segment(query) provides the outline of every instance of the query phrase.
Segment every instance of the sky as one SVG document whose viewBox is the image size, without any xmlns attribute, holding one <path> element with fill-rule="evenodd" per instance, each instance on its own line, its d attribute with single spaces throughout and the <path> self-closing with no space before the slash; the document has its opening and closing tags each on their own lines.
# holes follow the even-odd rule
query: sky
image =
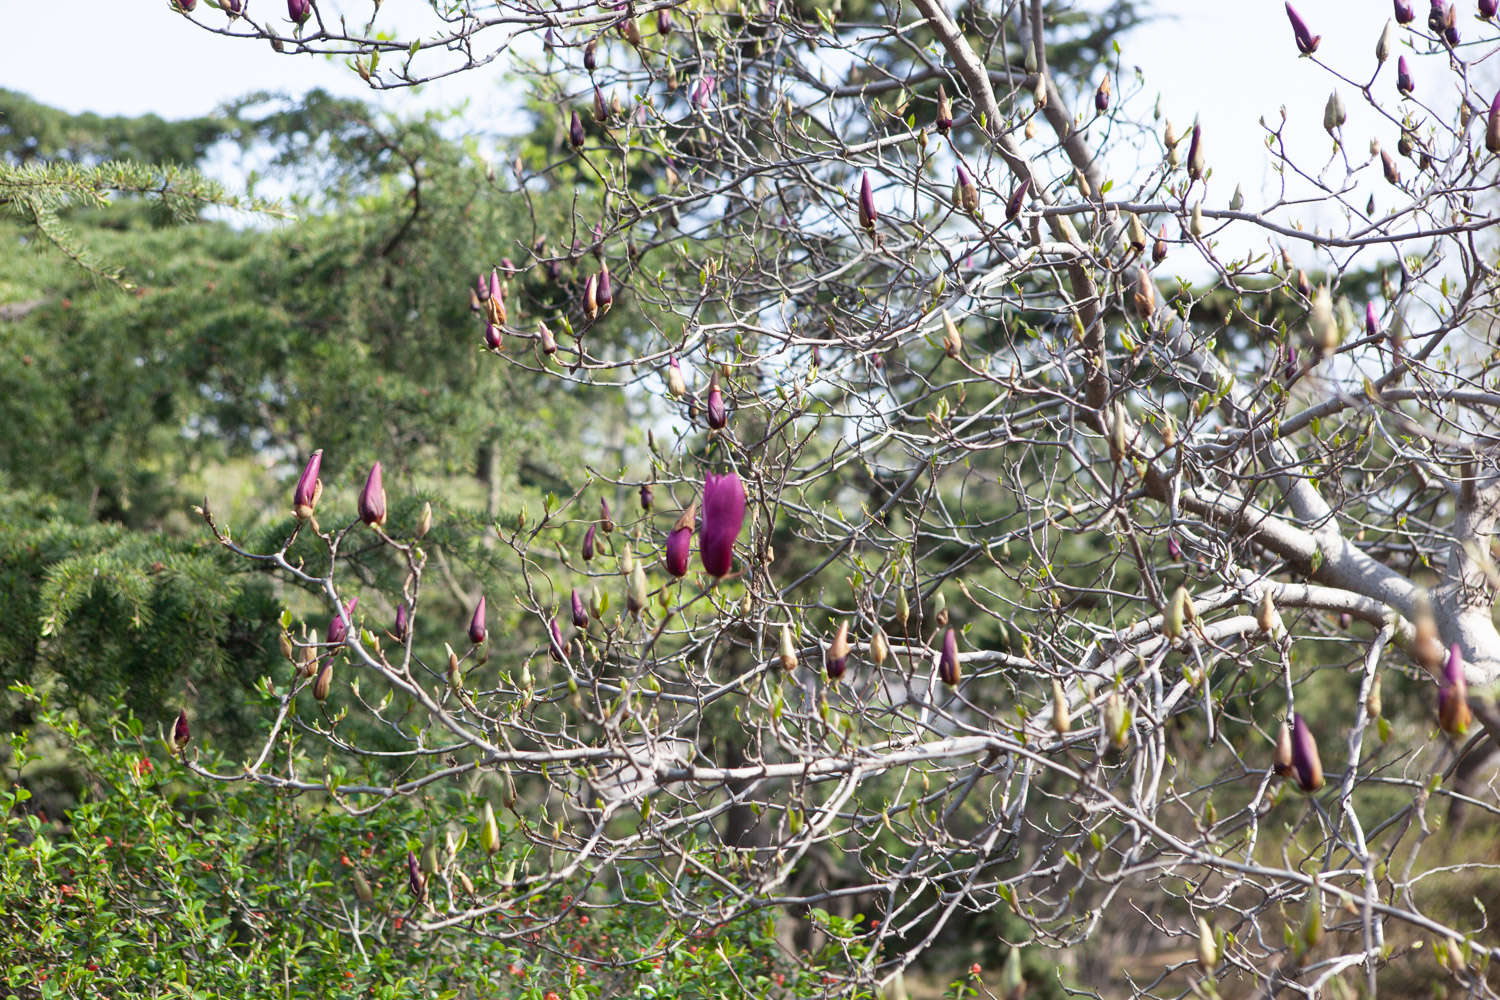
<svg viewBox="0 0 1500 1000">
<path fill-rule="evenodd" d="M 0 38 L 53 40 L 47 44 L 11 45 L 0 63 L 0 84 L 66 110 L 121 114 L 153 112 L 171 118 L 205 114 L 224 101 L 255 89 L 298 91 L 320 86 L 341 95 L 371 97 L 380 107 L 399 112 L 469 103 L 478 124 L 504 129 L 502 65 L 498 63 L 421 88 L 373 93 L 344 65 L 316 57 L 276 55 L 266 43 L 217 36 L 188 24 L 162 0 L 69 0 L 65 3 L 0 0 Z M 1207 203 L 1226 204 L 1237 185 L 1243 188 L 1249 209 L 1278 190 L 1257 120 L 1275 121 L 1287 107 L 1289 136 L 1320 163 L 1333 149 L 1320 124 L 1331 83 L 1326 74 L 1307 60 L 1297 58 L 1281 0 L 1159 0 L 1152 6 L 1159 18 L 1121 40 L 1123 67 L 1143 70 L 1147 88 L 1131 111 L 1147 111 L 1160 93 L 1163 112 L 1183 130 L 1197 117 L 1205 126 L 1205 145 L 1214 172 Z M 1302 0 L 1297 7 L 1324 42 L 1317 53 L 1363 84 L 1375 69 L 1374 45 L 1391 10 L 1389 0 Z M 1345 127 L 1351 154 L 1366 158 L 1371 135 L 1395 144 L 1391 128 L 1361 107 L 1356 89 L 1344 87 L 1351 122 Z M 411 16 L 426 8 L 425 0 L 385 0 L 382 16 Z M 1419 85 L 1441 86 L 1443 65 L 1414 60 Z M 1469 3 L 1460 0 L 1462 30 L 1474 37 L 1482 36 Z M 321 0 L 320 8 L 369 11 L 368 0 Z M 1394 93 L 1394 56 L 1376 81 L 1375 94 Z M 280 0 L 250 0 L 261 17 L 284 9 Z M 199 4 L 199 17 L 207 23 L 223 24 L 222 15 Z M 66 38 L 67 58 L 57 55 Z"/>
</svg>

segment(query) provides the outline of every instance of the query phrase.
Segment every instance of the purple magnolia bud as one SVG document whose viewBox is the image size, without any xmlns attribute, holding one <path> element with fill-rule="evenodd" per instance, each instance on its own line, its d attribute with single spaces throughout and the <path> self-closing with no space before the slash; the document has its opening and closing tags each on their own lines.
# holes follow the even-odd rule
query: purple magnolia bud
<svg viewBox="0 0 1500 1000">
<path fill-rule="evenodd" d="M 1443 35 L 1445 40 L 1450 47 L 1459 45 L 1460 40 L 1460 36 L 1456 26 L 1456 16 L 1457 12 L 1456 7 L 1450 7 L 1447 12 Z"/>
<path fill-rule="evenodd" d="M 960 679 L 960 666 L 958 656 L 956 633 L 953 628 L 948 628 L 945 632 L 942 649 L 939 660 L 939 674 L 942 681 L 951 686 L 956 686 Z"/>
<path fill-rule="evenodd" d="M 658 33 L 663 36 L 669 35 L 673 29 L 673 23 L 672 12 L 670 8 L 663 7 L 658 9 L 657 14 L 657 25 Z"/>
<path fill-rule="evenodd" d="M 950 100 L 941 82 L 938 88 L 937 101 L 938 105 L 935 124 L 939 132 L 946 135 L 953 126 L 953 114 Z"/>
<path fill-rule="evenodd" d="M 1108 109 L 1111 97 L 1111 85 L 1110 78 L 1106 75 L 1101 81 L 1094 96 L 1094 102 L 1097 113 L 1104 114 Z"/>
<path fill-rule="evenodd" d="M 1397 22 L 1404 25 L 1409 23 L 1413 20 L 1415 15 L 1413 6 L 1410 0 L 1393 0 L 1394 12 L 1394 16 Z"/>
<path fill-rule="evenodd" d="M 613 300 L 612 283 L 607 263 L 602 265 L 598 276 L 596 288 L 596 297 L 600 313 L 607 313 Z"/>
<path fill-rule="evenodd" d="M 1367 303 L 1365 318 L 1365 332 L 1368 337 L 1375 338 L 1379 336 L 1381 332 L 1381 328 L 1378 319 L 1374 303 L 1372 301 Z"/>
<path fill-rule="evenodd" d="M 847 637 L 848 633 L 848 621 L 841 621 L 834 639 L 830 644 L 825 655 L 825 669 L 828 680 L 836 682 L 844 676 L 847 670 L 848 660 L 850 649 Z"/>
<path fill-rule="evenodd" d="M 586 627 L 588 619 L 584 602 L 580 593 L 577 588 L 573 588 L 570 597 L 570 610 L 572 624 L 577 628 L 582 629 Z"/>
<path fill-rule="evenodd" d="M 303 521 L 312 517 L 322 491 L 320 476 L 322 449 L 318 449 L 309 458 L 294 490 L 294 515 Z"/>
<path fill-rule="evenodd" d="M 485 303 L 489 322 L 497 326 L 503 327 L 507 321 L 507 312 L 504 297 L 504 288 L 497 268 L 492 270 L 489 281 L 489 295 Z"/>
<path fill-rule="evenodd" d="M 1187 171 L 1190 178 L 1195 180 L 1201 178 L 1205 171 L 1205 163 L 1202 148 L 1202 133 L 1201 124 L 1195 122 L 1191 135 L 1187 163 Z"/>
<path fill-rule="evenodd" d="M 1403 54 L 1398 60 L 1397 90 L 1404 96 L 1408 96 L 1414 91 L 1414 85 L 1406 58 Z"/>
<path fill-rule="evenodd" d="M 608 118 L 608 109 L 602 91 L 597 84 L 594 87 L 593 111 L 596 122 L 604 123 Z"/>
<path fill-rule="evenodd" d="M 1154 263 L 1159 264 L 1167 257 L 1169 251 L 1166 239 L 1165 227 L 1164 223 L 1160 228 L 1152 249 L 1152 258 Z"/>
<path fill-rule="evenodd" d="M 538 321 L 538 332 L 543 352 L 548 355 L 552 355 L 556 353 L 559 348 L 554 335 L 548 326 L 544 322 Z"/>
<path fill-rule="evenodd" d="M 650 512 L 654 502 L 654 491 L 650 483 L 641 485 L 639 493 L 640 503 L 641 507 L 644 512 Z"/>
<path fill-rule="evenodd" d="M 956 178 L 953 191 L 953 201 L 962 209 L 969 212 L 976 212 L 978 208 L 979 197 L 977 187 L 972 177 L 960 162 L 956 168 Z"/>
<path fill-rule="evenodd" d="M 185 708 L 180 711 L 173 728 L 172 740 L 173 748 L 179 753 L 187 746 L 191 738 L 188 718 Z"/>
<path fill-rule="evenodd" d="M 1006 220 L 1013 220 L 1017 218 L 1025 201 L 1031 181 L 1029 174 L 1021 180 L 1006 202 Z"/>
<path fill-rule="evenodd" d="M 359 496 L 357 507 L 360 520 L 367 525 L 379 527 L 384 524 L 387 518 L 386 494 L 383 489 L 381 464 L 377 461 L 373 464 L 364 487 Z"/>
<path fill-rule="evenodd" d="M 569 141 L 575 150 L 581 149 L 585 142 L 586 136 L 582 122 L 576 110 L 573 110 L 571 116 L 569 131 Z"/>
<path fill-rule="evenodd" d="M 1285 381 L 1290 382 L 1296 378 L 1300 367 L 1296 349 L 1289 345 L 1284 349 L 1282 372 Z"/>
<path fill-rule="evenodd" d="M 687 572 L 697 508 L 696 497 L 675 523 L 669 534 L 666 544 L 665 557 L 666 568 L 670 575 L 679 578 L 683 577 Z"/>
<path fill-rule="evenodd" d="M 597 297 L 597 275 L 591 274 L 586 279 L 583 293 L 585 314 L 591 321 L 597 318 L 600 312 Z"/>
<path fill-rule="evenodd" d="M 717 372 L 715 372 L 711 380 L 707 401 L 706 414 L 708 424 L 711 428 L 721 429 L 727 425 L 727 411 L 723 395 L 719 385 Z"/>
<path fill-rule="evenodd" d="M 1466 698 L 1467 687 L 1460 646 L 1455 642 L 1451 646 L 1442 674 L 1438 695 L 1438 714 L 1440 727 L 1451 737 L 1457 738 L 1466 734 L 1472 722 L 1472 713 Z"/>
<path fill-rule="evenodd" d="M 232 19 L 243 13 L 244 0 L 221 0 L 221 7 L 229 16 Z"/>
<path fill-rule="evenodd" d="M 481 273 L 476 277 L 475 290 L 475 296 L 480 303 L 484 303 L 488 300 L 490 292 L 488 279 Z"/>
<path fill-rule="evenodd" d="M 597 60 L 596 56 L 597 44 L 597 39 L 591 39 L 585 46 L 583 52 L 583 63 L 585 70 L 591 73 L 597 68 Z"/>
<path fill-rule="evenodd" d="M 173 4 L 176 9 L 185 13 L 191 13 L 196 7 L 197 0 L 173 0 Z"/>
<path fill-rule="evenodd" d="M 1293 30 L 1297 47 L 1303 55 L 1312 55 L 1316 50 L 1322 37 L 1312 35 L 1306 24 L 1290 2 L 1286 2 L 1285 8 Z"/>
<path fill-rule="evenodd" d="M 354 596 L 346 605 L 342 614 L 336 612 L 332 617 L 326 631 L 326 643 L 332 647 L 340 647 L 346 641 L 348 633 L 348 626 L 345 619 L 352 623 L 352 617 L 358 598 Z"/>
<path fill-rule="evenodd" d="M 612 519 L 610 509 L 606 499 L 601 498 L 600 502 L 601 512 L 599 523 L 603 531 L 607 534 L 612 533 L 616 527 L 615 523 Z"/>
<path fill-rule="evenodd" d="M 1441 34 L 1445 29 L 1447 18 L 1447 11 L 1442 0 L 1431 0 L 1428 21 L 1428 27 L 1435 34 Z"/>
<path fill-rule="evenodd" d="M 311 0 L 288 0 L 287 5 L 289 19 L 299 25 L 305 22 L 311 15 Z"/>
<path fill-rule="evenodd" d="M 596 550 L 596 538 L 597 524 L 590 524 L 587 530 L 582 543 L 580 551 L 580 555 L 585 562 L 591 561 L 594 558 Z"/>
<path fill-rule="evenodd" d="M 517 269 L 513 261 L 507 257 L 503 257 L 500 262 L 499 267 L 499 271 L 504 278 L 508 279 L 517 273 Z"/>
<path fill-rule="evenodd" d="M 553 28 L 549 27 L 544 34 L 543 43 L 545 51 L 551 52 L 557 45 L 557 37 Z"/>
<path fill-rule="evenodd" d="M 1494 17 L 1500 8 L 1500 4 L 1495 0 L 1478 0 L 1477 9 L 1478 15 L 1481 19 L 1488 20 Z"/>
<path fill-rule="evenodd" d="M 1175 536 L 1169 535 L 1167 547 L 1170 555 L 1173 560 L 1180 560 L 1182 557 L 1182 549 Z"/>
<path fill-rule="evenodd" d="M 481 594 L 468 627 L 468 637 L 473 645 L 478 645 L 484 643 L 487 637 L 487 617 L 486 598 Z"/>
<path fill-rule="evenodd" d="M 875 206 L 872 189 L 868 172 L 862 174 L 858 206 L 858 218 L 860 226 L 868 232 L 873 232 L 879 216 Z"/>
<path fill-rule="evenodd" d="M 1306 794 L 1313 794 L 1325 784 L 1317 745 L 1311 732 L 1304 719 L 1294 712 L 1292 730 L 1292 764 L 1299 788 Z"/>
<path fill-rule="evenodd" d="M 407 865 L 409 880 L 409 888 L 413 896 L 420 900 L 424 893 L 426 879 L 416 854 L 409 850 L 407 857 Z"/>
<path fill-rule="evenodd" d="M 567 647 L 555 617 L 549 621 L 549 635 L 548 640 L 549 654 L 554 661 L 566 663 L 568 659 L 567 652 Z"/>
<path fill-rule="evenodd" d="M 497 352 L 503 350 L 503 332 L 499 327 L 491 323 L 486 323 L 484 334 L 484 340 L 485 346 L 489 349 Z"/>
<path fill-rule="evenodd" d="M 406 603 L 402 602 L 397 605 L 392 633 L 397 640 L 404 642 L 409 635 L 410 625 L 410 612 Z"/>
<path fill-rule="evenodd" d="M 705 571 L 712 577 L 724 577 L 730 572 L 733 562 L 733 546 L 742 528 L 746 509 L 746 495 L 742 482 L 736 473 L 732 471 L 721 475 L 708 474 L 704 484 L 702 507 L 703 512 L 700 545 L 700 558 Z"/>
</svg>

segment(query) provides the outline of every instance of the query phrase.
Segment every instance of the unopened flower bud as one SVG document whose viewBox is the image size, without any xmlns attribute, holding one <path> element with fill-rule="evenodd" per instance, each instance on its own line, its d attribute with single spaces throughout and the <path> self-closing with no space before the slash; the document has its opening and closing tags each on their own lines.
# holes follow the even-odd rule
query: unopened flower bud
<svg viewBox="0 0 1500 1000">
<path fill-rule="evenodd" d="M 1377 42 L 1375 52 L 1378 63 L 1382 64 L 1388 59 L 1394 45 L 1395 37 L 1395 22 L 1388 19 Z"/>
<path fill-rule="evenodd" d="M 586 562 L 590 561 L 594 558 L 596 551 L 596 537 L 597 525 L 591 523 L 587 529 L 583 540 L 580 549 L 581 558 Z"/>
<path fill-rule="evenodd" d="M 1096 111 L 1101 114 L 1105 113 L 1108 109 L 1111 97 L 1111 85 L 1110 78 L 1106 75 L 1099 84 L 1094 95 L 1094 103 Z"/>
<path fill-rule="evenodd" d="M 1195 180 L 1203 177 L 1206 171 L 1206 162 L 1203 150 L 1201 125 L 1195 122 L 1190 138 L 1187 168 L 1189 177 Z"/>
<path fill-rule="evenodd" d="M 321 702 L 325 701 L 330 691 L 333 669 L 334 658 L 330 657 L 324 663 L 314 682 L 312 693 L 316 701 Z"/>
<path fill-rule="evenodd" d="M 1016 219 L 1019 215 L 1024 204 L 1030 185 L 1030 176 L 1025 176 L 1018 184 L 1006 202 L 1006 217 L 1008 221 Z"/>
<path fill-rule="evenodd" d="M 1347 120 L 1347 112 L 1339 94 L 1336 90 L 1331 92 L 1325 104 L 1323 123 L 1325 130 L 1332 136 Z"/>
<path fill-rule="evenodd" d="M 784 669 L 788 671 L 794 670 L 799 662 L 790 625 L 785 623 L 781 626 L 780 645 L 780 661 Z"/>
<path fill-rule="evenodd" d="M 1296 10 L 1287 1 L 1285 8 L 1293 30 L 1295 43 L 1300 53 L 1305 56 L 1310 56 L 1315 52 L 1322 36 L 1314 36 Z"/>
<path fill-rule="evenodd" d="M 352 624 L 352 615 L 359 598 L 353 597 L 347 603 L 342 614 L 336 612 L 331 618 L 325 634 L 327 645 L 335 649 L 343 644 L 347 638 L 349 624 Z"/>
<path fill-rule="evenodd" d="M 963 210 L 972 213 L 978 211 L 979 197 L 977 187 L 972 177 L 960 162 L 956 168 L 956 177 L 952 193 L 952 199 L 957 206 Z"/>
<path fill-rule="evenodd" d="M 1166 239 L 1165 225 L 1163 224 L 1160 228 L 1152 250 L 1152 255 L 1153 263 L 1158 264 L 1165 260 L 1168 254 L 1168 245 Z"/>
<path fill-rule="evenodd" d="M 1171 639 L 1181 638 L 1184 634 L 1184 626 L 1187 596 L 1187 590 L 1180 585 L 1173 592 L 1164 612 L 1162 630 L 1163 634 Z"/>
<path fill-rule="evenodd" d="M 483 809 L 480 836 L 481 845 L 488 854 L 493 855 L 499 851 L 501 845 L 497 819 L 490 803 L 486 801 Z"/>
<path fill-rule="evenodd" d="M 652 509 L 654 502 L 654 489 L 650 483 L 645 483 L 640 486 L 639 495 L 640 504 L 643 511 L 649 513 Z"/>
<path fill-rule="evenodd" d="M 492 269 L 489 282 L 489 296 L 484 302 L 488 322 L 497 327 L 505 327 L 508 317 L 504 296 L 504 288 L 497 269 Z"/>
<path fill-rule="evenodd" d="M 862 175 L 858 204 L 858 220 L 861 227 L 868 232 L 873 233 L 879 216 L 875 206 L 872 189 L 868 172 Z"/>
<path fill-rule="evenodd" d="M 1472 722 L 1472 713 L 1466 698 L 1467 687 L 1460 646 L 1455 642 L 1450 647 L 1440 682 L 1438 697 L 1438 716 L 1440 727 L 1450 737 L 1457 738 L 1466 734 Z"/>
<path fill-rule="evenodd" d="M 666 373 L 666 383 L 669 394 L 675 398 L 680 398 L 686 395 L 687 389 L 677 358 L 674 356 L 669 358 L 669 363 Z"/>
<path fill-rule="evenodd" d="M 1133 252 L 1139 253 L 1145 250 L 1147 239 L 1146 232 L 1139 216 L 1131 213 L 1129 217 L 1128 235 L 1129 245 Z"/>
<path fill-rule="evenodd" d="M 889 647 L 887 639 L 882 629 L 877 625 L 872 632 L 869 643 L 869 658 L 872 664 L 878 668 L 882 666 L 889 654 Z"/>
<path fill-rule="evenodd" d="M 191 739 L 189 723 L 185 708 L 180 710 L 173 727 L 172 738 L 172 746 L 175 752 L 180 754 L 187 746 Z"/>
<path fill-rule="evenodd" d="M 381 464 L 377 461 L 373 465 L 368 475 L 366 484 L 360 494 L 357 507 L 360 520 L 367 525 L 375 527 L 381 526 L 386 522 L 387 516 L 386 494 L 383 489 Z"/>
<path fill-rule="evenodd" d="M 690 505 L 677 520 L 670 532 L 665 547 L 665 563 L 668 573 L 675 578 L 682 578 L 687 572 L 697 508 L 697 501 L 695 497 Z"/>
<path fill-rule="evenodd" d="M 287 0 L 288 14 L 290 20 L 299 25 L 303 24 L 310 16 L 312 11 L 310 0 Z"/>
<path fill-rule="evenodd" d="M 727 411 L 724 398 L 719 385 L 717 369 L 711 378 L 706 407 L 706 419 L 710 428 L 721 429 L 727 424 Z"/>
<path fill-rule="evenodd" d="M 934 618 L 937 624 L 941 627 L 946 627 L 949 623 L 949 613 L 945 596 L 942 591 L 938 591 L 934 599 L 933 608 Z"/>
<path fill-rule="evenodd" d="M 1414 19 L 1415 14 L 1413 5 L 1410 0 L 1393 0 L 1394 12 L 1395 21 L 1403 25 L 1408 24 Z"/>
<path fill-rule="evenodd" d="M 1057 679 L 1052 679 L 1052 729 L 1059 735 L 1064 735 L 1071 730 L 1071 719 L 1066 695 L 1061 681 Z"/>
<path fill-rule="evenodd" d="M 603 263 L 596 282 L 596 299 L 601 315 L 608 312 L 613 302 L 613 294 L 611 277 L 607 263 Z"/>
<path fill-rule="evenodd" d="M 941 82 L 938 87 L 937 110 L 935 125 L 939 132 L 946 135 L 953 126 L 953 114 L 950 100 Z"/>
<path fill-rule="evenodd" d="M 546 323 L 542 321 L 538 321 L 538 333 L 543 353 L 550 356 L 556 354 L 558 346 L 555 336 Z"/>
<path fill-rule="evenodd" d="M 850 650 L 847 637 L 848 631 L 848 621 L 841 621 L 838 628 L 834 639 L 828 647 L 825 656 L 825 670 L 829 681 L 837 681 L 845 675 Z"/>
<path fill-rule="evenodd" d="M 961 678 L 960 665 L 958 655 L 956 632 L 952 627 L 945 630 L 941 653 L 939 657 L 939 675 L 941 680 L 950 686 L 956 686 Z"/>
<path fill-rule="evenodd" d="M 943 346 L 945 354 L 951 358 L 956 358 L 961 354 L 963 344 L 962 337 L 946 308 L 942 313 L 944 328 Z"/>
<path fill-rule="evenodd" d="M 1199 916 L 1197 920 L 1198 926 L 1197 959 L 1201 970 L 1206 974 L 1212 975 L 1217 967 L 1220 959 L 1219 949 L 1213 929 L 1203 916 Z"/>
<path fill-rule="evenodd" d="M 586 135 L 581 119 L 576 110 L 572 110 L 569 128 L 569 142 L 575 150 L 581 150 L 586 140 Z"/>
<path fill-rule="evenodd" d="M 468 627 L 468 637 L 471 643 L 476 646 L 485 642 L 487 637 L 487 613 L 485 596 L 481 595 L 475 608 Z"/>
<path fill-rule="evenodd" d="M 555 617 L 549 621 L 548 632 L 548 649 L 550 657 L 558 662 L 566 663 L 568 659 L 567 647 Z"/>
<path fill-rule="evenodd" d="M 404 642 L 409 635 L 410 627 L 410 612 L 408 606 L 405 602 L 400 602 L 397 607 L 393 623 L 392 636 L 399 642 Z"/>
<path fill-rule="evenodd" d="M 1294 713 L 1292 724 L 1292 766 L 1300 790 L 1307 794 L 1312 794 L 1322 788 L 1325 783 L 1317 745 L 1309 728 L 1300 714 Z"/>
<path fill-rule="evenodd" d="M 294 490 L 294 515 L 301 520 L 309 520 L 313 515 L 322 491 L 322 485 L 319 477 L 323 450 L 318 448 L 309 458 Z"/>
<path fill-rule="evenodd" d="M 1398 92 L 1404 96 L 1408 96 L 1414 91 L 1414 83 L 1406 57 L 1402 55 L 1398 59 L 1397 86 Z"/>
</svg>

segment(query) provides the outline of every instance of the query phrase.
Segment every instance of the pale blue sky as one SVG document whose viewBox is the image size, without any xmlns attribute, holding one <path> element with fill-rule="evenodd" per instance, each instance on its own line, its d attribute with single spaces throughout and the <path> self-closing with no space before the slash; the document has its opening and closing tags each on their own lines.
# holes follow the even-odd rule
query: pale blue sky
<svg viewBox="0 0 1500 1000">
<path fill-rule="evenodd" d="M 314 58 L 277 55 L 264 43 L 223 38 L 196 29 L 168 9 L 167 0 L 0 0 L 0 36 L 10 41 L 0 62 L 0 83 L 66 109 L 125 114 L 154 112 L 171 118 L 206 113 L 222 101 L 255 89 L 299 90 L 319 86 L 343 94 L 371 97 L 390 111 L 453 105 L 470 98 L 468 121 L 480 128 L 504 129 L 500 63 L 422 89 L 373 94 L 342 64 Z M 1122 41 L 1125 68 L 1140 66 L 1147 76 L 1147 94 L 1161 93 L 1163 110 L 1183 129 L 1199 114 L 1205 125 L 1206 147 L 1215 175 L 1209 190 L 1209 204 L 1225 204 L 1237 184 L 1242 184 L 1250 207 L 1275 190 L 1257 121 L 1263 115 L 1273 121 L 1285 104 L 1291 117 L 1287 133 L 1317 166 L 1328 157 L 1332 145 L 1321 129 L 1322 107 L 1331 86 L 1327 77 L 1307 60 L 1297 59 L 1281 0 L 1229 3 L 1216 0 L 1163 0 L 1154 5 L 1163 18 Z M 1304 0 L 1298 7 L 1323 41 L 1319 53 L 1362 82 L 1374 70 L 1374 44 L 1391 9 L 1389 0 Z M 1354 93 L 1347 93 L 1351 119 L 1346 129 L 1351 152 L 1366 156 L 1370 134 L 1394 145 L 1390 127 L 1363 113 Z M 1441 62 L 1413 60 L 1419 85 L 1429 99 L 1454 95 Z M 1460 2 L 1465 38 L 1495 35 L 1493 28 L 1482 33 L 1469 3 Z M 386 0 L 382 15 L 414 14 L 427 5 L 418 0 Z M 324 12 L 369 10 L 368 1 L 322 0 Z M 1394 56 L 1375 86 L 1376 95 L 1394 94 Z M 284 17 L 281 0 L 251 0 L 260 15 Z M 1482 63 L 1477 77 L 1500 77 Z M 1137 111 L 1149 113 L 1149 100 L 1142 98 Z M 213 24 L 222 15 L 208 11 Z"/>
</svg>

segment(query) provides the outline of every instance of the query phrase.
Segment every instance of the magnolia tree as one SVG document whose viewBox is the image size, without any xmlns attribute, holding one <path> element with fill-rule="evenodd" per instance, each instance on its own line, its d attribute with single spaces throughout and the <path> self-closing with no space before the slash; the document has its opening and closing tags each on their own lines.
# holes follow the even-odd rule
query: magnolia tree
<svg viewBox="0 0 1500 1000">
<path fill-rule="evenodd" d="M 1332 91 L 1265 128 L 1283 192 L 1264 201 L 1213 182 L 1214 122 L 1174 127 L 1108 49 L 1083 83 L 1048 68 L 1088 27 L 1076 12 L 1015 0 L 955 12 L 937 0 L 898 6 L 432 3 L 427 25 L 320 3 L 176 3 L 209 31 L 269 40 L 277 52 L 338 54 L 375 89 L 408 86 L 507 59 L 521 72 L 547 134 L 500 173 L 505 198 L 572 190 L 576 213 L 567 231 L 498 233 L 469 262 L 473 329 L 454 332 L 454 349 L 568 382 L 585 439 L 590 392 L 622 387 L 640 415 L 635 444 L 570 473 L 574 490 L 493 529 L 525 584 L 501 599 L 519 624 L 493 635 L 482 598 L 468 623 L 424 615 L 424 597 L 454 570 L 423 548 L 430 512 L 398 500 L 377 464 L 358 498 L 322 493 L 331 453 L 307 461 L 279 546 L 248 547 L 203 505 L 218 541 L 327 603 L 330 621 L 289 626 L 263 749 L 238 773 L 204 775 L 326 795 L 355 813 L 457 785 L 475 797 L 447 851 L 408 859 L 408 919 L 427 929 L 473 924 L 562 890 L 711 927 L 742 917 L 805 920 L 848 956 L 830 992 L 881 985 L 987 910 L 1010 913 L 1010 953 L 1158 947 L 1170 956 L 1130 984 L 1138 995 L 1176 995 L 1222 982 L 1315 995 L 1336 981 L 1372 992 L 1392 961 L 1423 945 L 1461 986 L 1488 994 L 1484 907 L 1450 906 L 1428 890 L 1481 861 L 1429 848 L 1444 796 L 1494 813 L 1461 779 L 1463 755 L 1500 736 L 1500 715 L 1481 691 L 1500 678 L 1491 539 L 1500 516 L 1490 224 L 1500 115 L 1475 68 L 1497 48 L 1492 4 L 1372 13 L 1337 30 L 1369 36 L 1367 54 L 1346 66 L 1323 62 L 1317 30 L 1288 5 L 1282 46 L 1262 56 L 1269 74 L 1311 59 Z M 348 567 L 356 550 L 400 564 L 405 585 L 386 594 Z M 1285 142 L 1288 121 L 1321 117 L 1335 153 Z M 997 989 L 1012 996 L 1028 987 L 1013 956 Z"/>
</svg>

